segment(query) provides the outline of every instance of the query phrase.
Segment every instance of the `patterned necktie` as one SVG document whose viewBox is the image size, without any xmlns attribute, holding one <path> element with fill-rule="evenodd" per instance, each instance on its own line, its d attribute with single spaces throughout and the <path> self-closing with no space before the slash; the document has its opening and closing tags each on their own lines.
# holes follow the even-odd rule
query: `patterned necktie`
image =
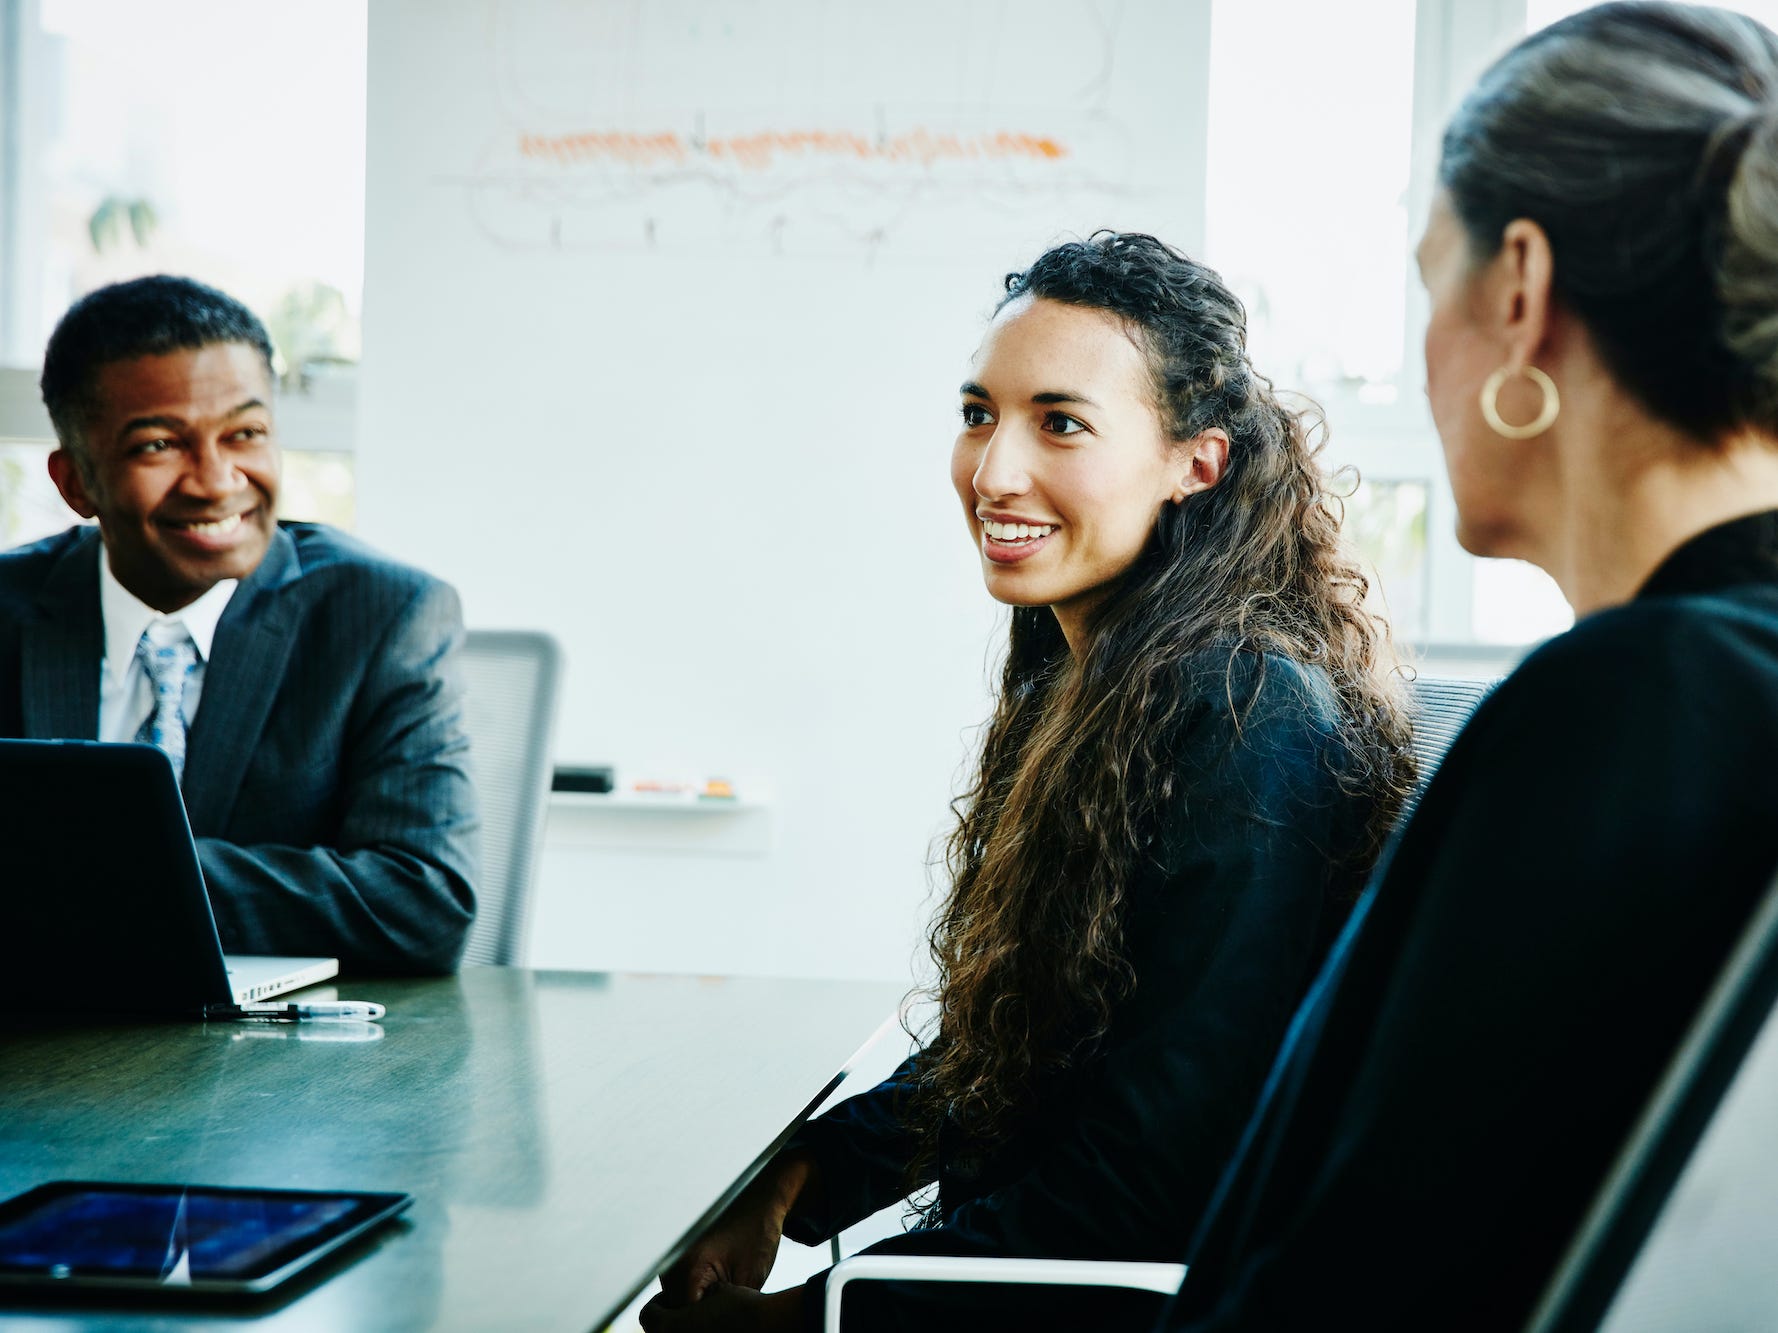
<svg viewBox="0 0 1778 1333">
<path fill-rule="evenodd" d="M 177 776 L 182 777 L 185 756 L 187 723 L 182 710 L 186 684 L 198 661 L 197 649 L 188 632 L 170 644 L 154 644 L 146 630 L 137 645 L 136 655 L 147 674 L 153 690 L 153 709 L 136 734 L 136 742 L 151 744 L 167 753 Z"/>
</svg>

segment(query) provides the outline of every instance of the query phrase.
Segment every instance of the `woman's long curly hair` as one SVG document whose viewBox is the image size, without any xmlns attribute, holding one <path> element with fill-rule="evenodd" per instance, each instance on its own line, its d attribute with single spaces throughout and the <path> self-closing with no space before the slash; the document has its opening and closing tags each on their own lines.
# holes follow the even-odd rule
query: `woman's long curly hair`
<svg viewBox="0 0 1778 1333">
<path fill-rule="evenodd" d="M 1325 670 L 1338 697 L 1343 786 L 1369 803 L 1369 822 L 1347 868 L 1356 877 L 1376 858 L 1415 777 L 1387 627 L 1364 607 L 1369 581 L 1340 543 L 1341 505 L 1318 464 L 1319 441 L 1305 416 L 1286 408 L 1247 360 L 1244 308 L 1215 273 L 1148 235 L 1104 233 L 1047 251 L 1026 272 L 1009 275 L 1000 308 L 1025 296 L 1105 311 L 1120 318 L 1149 359 L 1162 424 L 1176 442 L 1218 427 L 1229 437 L 1227 461 L 1218 484 L 1177 504 L 1163 504 L 1147 549 L 1090 614 L 1082 654 L 1074 657 L 1047 607 L 1015 607 L 998 702 L 985 733 L 974 781 L 952 804 L 958 820 L 945 848 L 951 890 L 929 932 L 939 1019 L 902 1106 L 916 1146 L 910 1184 L 930 1179 L 946 1122 L 979 1153 L 1008 1137 L 1047 1084 L 1091 1054 L 1135 980 L 1124 951 L 1122 908 L 1142 865 L 1157 810 L 1178 802 L 1168 750 L 1189 699 L 1182 658 L 1209 649 L 1276 653 Z M 940 1221 L 936 1198 L 916 1206 L 930 1225 Z"/>
</svg>

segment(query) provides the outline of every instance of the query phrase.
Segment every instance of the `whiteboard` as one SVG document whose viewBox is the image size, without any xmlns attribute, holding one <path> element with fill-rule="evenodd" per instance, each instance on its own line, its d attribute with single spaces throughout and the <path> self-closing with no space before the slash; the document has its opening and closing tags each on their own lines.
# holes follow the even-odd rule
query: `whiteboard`
<svg viewBox="0 0 1778 1333">
<path fill-rule="evenodd" d="M 360 531 L 370 542 L 453 581 L 473 626 L 547 628 L 569 655 L 558 755 L 642 776 L 723 775 L 770 805 L 770 838 L 744 855 L 580 842 L 545 856 L 537 963 L 827 975 L 905 976 L 926 906 L 929 850 L 988 702 L 1002 616 L 983 592 L 971 533 L 947 477 L 960 382 L 1005 274 L 1057 239 L 1105 226 L 1153 231 L 1191 250 L 1201 247 L 1208 0 L 865 3 L 861 0 L 514 0 L 381 0 L 370 8 L 365 329 L 358 468 Z"/>
</svg>

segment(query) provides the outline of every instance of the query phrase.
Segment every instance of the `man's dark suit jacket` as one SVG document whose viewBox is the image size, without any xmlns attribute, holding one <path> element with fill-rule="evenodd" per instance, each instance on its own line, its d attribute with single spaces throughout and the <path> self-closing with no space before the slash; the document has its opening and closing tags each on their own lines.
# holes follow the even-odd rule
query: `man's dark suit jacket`
<svg viewBox="0 0 1778 1333">
<path fill-rule="evenodd" d="M 870 1252 L 1177 1260 L 1236 1145 L 1288 1023 L 1362 884 L 1363 868 L 1353 866 L 1371 805 L 1340 783 L 1347 759 L 1335 692 L 1325 672 L 1278 655 L 1223 649 L 1196 653 L 1185 666 L 1189 695 L 1170 745 L 1174 769 L 1164 790 L 1130 796 L 1152 836 L 1150 862 L 1129 887 L 1122 925 L 1136 987 L 1112 1014 L 1110 1030 L 1092 1057 L 1039 1090 L 1014 1134 L 985 1150 L 941 1134 L 936 1176 L 944 1223 L 879 1242 Z M 847 1330 L 1094 1329 L 1154 1321 L 1161 1298 L 1105 1289 L 1009 1288 L 871 1283 L 848 1289 Z M 913 1148 L 901 1112 L 901 1089 L 916 1064 L 912 1060 L 887 1082 L 802 1127 L 792 1146 L 815 1156 L 823 1188 L 822 1209 L 801 1205 L 785 1227 L 789 1237 L 810 1244 L 905 1196 Z M 804 1303 L 805 1327 L 819 1328 L 826 1274 L 811 1281 Z"/>
<path fill-rule="evenodd" d="M 1174 1330 L 1520 1328 L 1778 864 L 1778 513 L 1723 524 L 1681 546 L 1628 604 L 1594 614 L 1536 652 L 1483 704 L 1455 744 L 1297 1019 L 1264 1099 L 1190 1255 L 1188 1276 L 1163 1326 Z"/>
<path fill-rule="evenodd" d="M 183 793 L 223 946 L 228 952 L 334 956 L 354 970 L 448 972 L 458 961 L 473 914 L 478 827 L 454 655 L 463 638 L 458 600 L 448 584 L 391 562 L 322 525 L 281 524 L 257 570 L 239 584 L 218 625 L 187 747 Z M 0 556 L 0 736 L 91 740 L 97 735 L 102 634 L 98 563 L 103 549 L 96 527 L 80 527 Z M 102 836 L 103 811 L 94 811 L 95 836 Z"/>
</svg>

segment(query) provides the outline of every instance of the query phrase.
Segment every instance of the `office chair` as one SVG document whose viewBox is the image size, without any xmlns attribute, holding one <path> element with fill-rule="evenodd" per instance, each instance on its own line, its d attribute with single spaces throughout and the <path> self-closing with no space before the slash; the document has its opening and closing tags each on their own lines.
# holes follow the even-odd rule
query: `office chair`
<svg viewBox="0 0 1778 1333">
<path fill-rule="evenodd" d="M 881 1280 L 1027 1284 L 1116 1287 L 1170 1295 L 1180 1287 L 1186 1270 L 1183 1264 L 1150 1262 L 894 1255 L 859 1255 L 836 1264 L 828 1278 L 824 1316 L 824 1333 L 841 1333 L 841 1304 L 845 1287 L 854 1282 Z"/>
<path fill-rule="evenodd" d="M 1690 1329 L 1765 1330 L 1778 1328 L 1778 1281 L 1773 1278 L 1772 1256 L 1778 1253 L 1778 1150 L 1771 1131 L 1778 1117 L 1778 892 L 1777 879 L 1768 890 L 1632 1132 L 1525 1329 L 1529 1333 Z"/>
<path fill-rule="evenodd" d="M 463 958 L 464 963 L 523 965 L 528 952 L 527 929 L 531 893 L 553 775 L 554 722 L 561 670 L 560 646 L 546 633 L 523 631 L 470 631 L 460 658 L 465 682 L 465 715 L 482 820 L 482 872 L 477 884 L 477 912 Z"/>
<path fill-rule="evenodd" d="M 1412 746 L 1420 770 L 1415 787 L 1404 804 L 1400 818 L 1403 822 L 1414 812 L 1430 779 L 1473 712 L 1498 683 L 1496 679 L 1477 679 L 1420 675 L 1410 682 L 1413 731 Z"/>
</svg>

